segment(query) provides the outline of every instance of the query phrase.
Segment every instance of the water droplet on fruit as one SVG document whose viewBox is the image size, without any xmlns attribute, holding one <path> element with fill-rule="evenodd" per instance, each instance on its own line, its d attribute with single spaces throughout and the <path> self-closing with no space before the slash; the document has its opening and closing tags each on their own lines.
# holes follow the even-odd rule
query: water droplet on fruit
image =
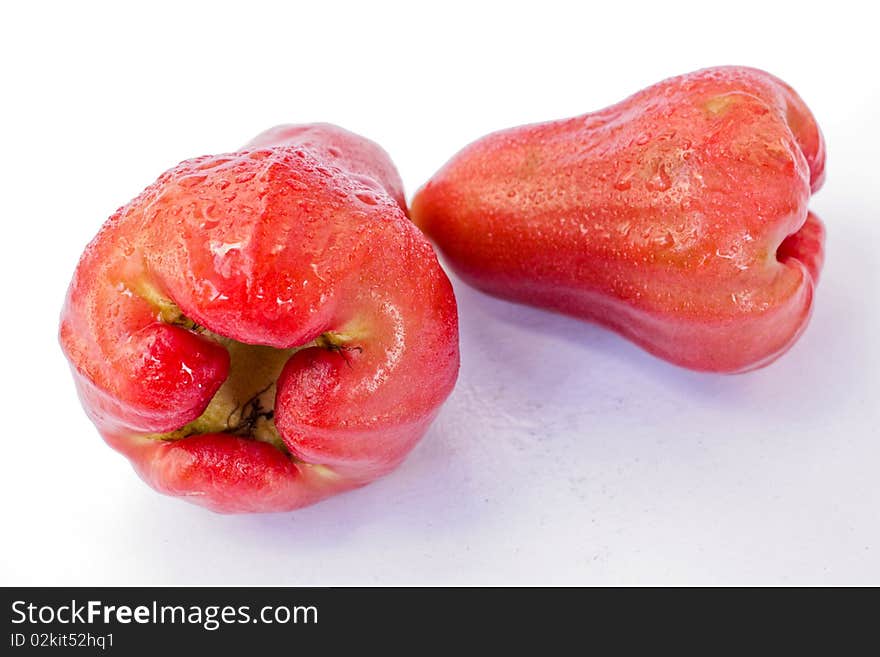
<svg viewBox="0 0 880 657">
<path fill-rule="evenodd" d="M 355 194 L 356 198 L 365 204 L 370 205 L 377 205 L 378 201 L 376 199 L 372 194 L 365 192 L 360 192 Z"/>
<path fill-rule="evenodd" d="M 216 228 L 220 221 L 215 217 L 216 209 L 216 204 L 212 203 L 202 207 L 201 211 L 202 219 L 200 224 L 200 228 L 205 229 L 211 229 Z"/>
<path fill-rule="evenodd" d="M 384 191 L 384 188 L 375 181 L 375 180 L 368 176 L 351 173 L 349 177 L 364 187 L 380 192 Z"/>
<path fill-rule="evenodd" d="M 181 178 L 178 182 L 179 185 L 185 188 L 189 188 L 198 185 L 202 183 L 206 180 L 207 176 L 205 175 L 192 175 Z"/>
<path fill-rule="evenodd" d="M 651 191 L 667 191 L 671 186 L 671 179 L 665 163 L 661 163 L 657 168 L 654 175 L 649 179 L 647 186 Z"/>
<path fill-rule="evenodd" d="M 614 188 L 620 191 L 625 191 L 631 189 L 631 175 L 627 175 L 618 179 L 614 184 Z"/>
<path fill-rule="evenodd" d="M 635 144 L 639 146 L 643 146 L 649 142 L 651 138 L 651 134 L 647 132 L 642 132 L 635 140 Z"/>
</svg>

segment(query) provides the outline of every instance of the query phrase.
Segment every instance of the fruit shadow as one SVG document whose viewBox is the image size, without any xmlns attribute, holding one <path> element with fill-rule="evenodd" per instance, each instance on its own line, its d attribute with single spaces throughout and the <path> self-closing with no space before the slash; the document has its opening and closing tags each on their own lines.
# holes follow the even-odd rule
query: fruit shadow
<svg viewBox="0 0 880 657">
<path fill-rule="evenodd" d="M 651 390 L 672 394 L 688 404 L 727 407 L 735 413 L 776 413 L 819 417 L 849 408 L 853 390 L 872 390 L 878 373 L 866 365 L 860 345 L 875 345 L 874 334 L 880 329 L 876 305 L 865 304 L 861 290 L 877 290 L 877 268 L 864 246 L 874 240 L 854 232 L 846 237 L 849 245 L 834 244 L 830 256 L 840 261 L 826 268 L 816 294 L 815 309 L 806 330 L 790 350 L 765 368 L 739 374 L 720 374 L 691 371 L 666 362 L 602 326 L 556 313 L 495 298 L 471 287 L 452 274 L 461 319 L 463 372 L 469 362 L 491 360 L 493 375 L 505 382 L 527 382 L 524 394 L 507 405 L 513 414 L 530 413 L 529 409 L 579 390 L 575 403 L 589 404 L 616 388 L 619 395 L 638 397 Z M 518 386 L 507 386 L 507 392 L 516 398 Z"/>
<path fill-rule="evenodd" d="M 728 394 L 737 394 L 749 384 L 742 377 L 691 371 L 668 363 L 654 356 L 610 330 L 596 324 L 549 311 L 495 298 L 476 289 L 455 278 L 455 288 L 462 318 L 462 333 L 469 338 L 471 351 L 495 352 L 497 361 L 507 370 L 501 375 L 508 378 L 534 380 L 535 376 L 545 380 L 547 395 L 554 395 L 554 382 L 559 382 L 559 369 L 564 366 L 576 371 L 576 383 L 590 387 L 589 381 L 599 379 L 607 384 L 609 376 L 637 374 L 643 385 L 647 381 L 660 382 L 690 397 L 710 396 L 722 388 Z M 534 366 L 534 359 L 524 354 L 536 350 L 542 351 L 539 361 L 550 362 L 544 372 Z M 565 377 L 566 385 L 571 383 L 571 377 Z"/>
<path fill-rule="evenodd" d="M 473 470 L 474 464 L 456 454 L 456 441 L 448 438 L 460 430 L 461 418 L 455 417 L 456 409 L 451 399 L 420 443 L 400 467 L 387 476 L 364 487 L 328 498 L 314 505 L 288 513 L 241 515 L 215 514 L 177 499 L 157 495 L 144 486 L 134 499 L 142 508 L 127 540 L 134 546 L 154 544 L 157 536 L 169 543 L 178 543 L 180 535 L 189 537 L 192 554 L 211 552 L 212 559 L 180 558 L 154 561 L 153 583 L 316 585 L 334 584 L 328 577 L 328 564 L 338 564 L 339 584 L 386 582 L 413 583 L 420 576 L 431 582 L 431 563 L 441 555 L 450 536 L 466 536 L 474 529 L 497 521 L 483 496 L 478 494 L 479 476 Z M 400 571 L 388 554 L 413 553 L 425 566 L 417 572 Z M 252 564 L 243 571 L 241 563 Z"/>
</svg>

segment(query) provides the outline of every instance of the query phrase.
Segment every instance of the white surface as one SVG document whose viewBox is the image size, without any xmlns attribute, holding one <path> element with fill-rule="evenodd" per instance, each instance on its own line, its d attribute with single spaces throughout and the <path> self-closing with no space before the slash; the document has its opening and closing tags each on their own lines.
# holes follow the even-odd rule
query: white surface
<svg viewBox="0 0 880 657">
<path fill-rule="evenodd" d="M 801 2 L 784 8 L 768 2 L 681 6 L 670 3 L 615 3 L 599 8 L 542 1 L 533 7 L 484 9 L 476 2 L 383 10 L 324 2 L 283 9 L 242 2 L 188 9 L 180 3 L 109 6 L 6 4 L 0 10 L 3 220 L 3 447 L 0 477 L 3 501 L 0 584 L 135 584 L 206 583 L 312 584 L 575 583 L 880 583 L 880 374 L 878 268 L 880 194 L 876 22 L 842 1 L 823 5 L 821 16 Z M 82 248 L 107 216 L 167 168 L 187 156 L 233 149 L 263 129 L 280 122 L 332 121 L 377 140 L 391 153 L 411 193 L 463 144 L 495 128 L 596 110 L 666 76 L 727 62 L 760 66 L 786 79 L 802 94 L 822 124 L 829 146 L 828 181 L 811 205 L 828 224 L 828 253 L 812 325 L 792 351 L 768 369 L 737 377 L 703 376 L 666 365 L 605 331 L 583 323 L 488 298 L 456 282 L 461 318 L 462 369 L 458 387 L 424 441 L 395 474 L 373 485 L 289 515 L 224 517 L 151 492 L 98 436 L 80 408 L 55 335 L 63 294 Z"/>
</svg>

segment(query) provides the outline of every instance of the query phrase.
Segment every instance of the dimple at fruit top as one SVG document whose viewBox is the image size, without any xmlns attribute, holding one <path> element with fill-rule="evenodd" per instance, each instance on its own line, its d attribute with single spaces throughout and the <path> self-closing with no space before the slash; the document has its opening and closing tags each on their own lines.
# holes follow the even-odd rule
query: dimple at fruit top
<svg viewBox="0 0 880 657">
<path fill-rule="evenodd" d="M 376 144 L 332 125 L 279 126 L 262 134 L 238 152 L 187 160 L 170 170 L 110 218 L 83 253 L 68 291 L 59 334 L 84 407 L 107 442 L 128 457 L 142 478 L 158 490 L 222 512 L 287 511 L 368 482 L 393 470 L 420 439 L 454 385 L 459 365 L 457 311 L 451 287 L 426 239 L 407 218 L 401 182 L 387 155 Z"/>
</svg>

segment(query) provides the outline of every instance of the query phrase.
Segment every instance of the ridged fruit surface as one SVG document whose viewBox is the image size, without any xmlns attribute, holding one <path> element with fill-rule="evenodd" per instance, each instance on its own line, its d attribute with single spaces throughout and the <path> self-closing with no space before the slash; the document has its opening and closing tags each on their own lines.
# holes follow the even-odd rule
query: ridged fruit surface
<svg viewBox="0 0 880 657">
<path fill-rule="evenodd" d="M 375 143 L 331 125 L 283 126 L 263 133 L 241 151 L 187 160 L 167 172 L 109 219 L 85 250 L 68 291 L 60 329 L 61 345 L 71 364 L 84 407 L 108 443 L 128 457 L 142 478 L 156 489 L 223 512 L 287 511 L 374 480 L 396 467 L 423 434 L 456 381 L 459 359 L 456 303 L 450 285 L 428 241 L 407 218 L 400 179 L 388 156 Z"/>
</svg>

